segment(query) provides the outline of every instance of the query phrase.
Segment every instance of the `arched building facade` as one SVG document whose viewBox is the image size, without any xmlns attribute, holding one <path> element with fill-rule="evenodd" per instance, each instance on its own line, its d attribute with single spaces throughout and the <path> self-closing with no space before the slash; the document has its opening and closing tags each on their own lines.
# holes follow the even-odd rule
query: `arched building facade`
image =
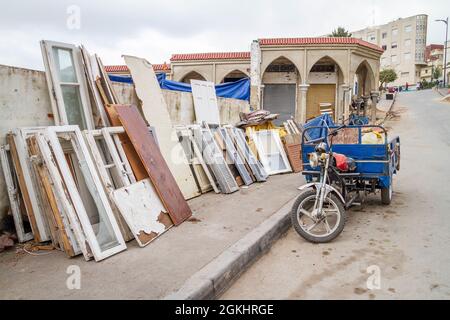
<svg viewBox="0 0 450 320">
<path fill-rule="evenodd" d="M 250 77 L 251 85 L 250 104 L 253 109 L 265 109 L 280 114 L 278 123 L 293 117 L 301 123 L 326 112 L 331 114 L 337 122 L 347 119 L 352 96 L 367 96 L 378 90 L 379 82 L 380 60 L 383 51 L 380 47 L 360 39 L 350 38 L 266 38 L 253 41 L 250 52 L 227 52 L 180 54 L 173 54 L 170 60 L 170 67 L 163 68 L 169 79 L 187 83 L 192 79 L 210 81 L 217 84 L 239 80 L 245 77 Z"/>
</svg>

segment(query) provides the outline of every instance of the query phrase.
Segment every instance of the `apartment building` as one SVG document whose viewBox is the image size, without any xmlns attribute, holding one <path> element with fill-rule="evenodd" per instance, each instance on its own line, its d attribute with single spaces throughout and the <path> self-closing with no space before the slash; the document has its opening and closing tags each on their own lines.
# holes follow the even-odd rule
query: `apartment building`
<svg viewBox="0 0 450 320">
<path fill-rule="evenodd" d="M 420 76 L 421 80 L 425 80 L 429 82 L 433 80 L 433 73 L 436 68 L 443 70 L 444 58 L 444 45 L 435 44 L 431 44 L 426 47 L 425 58 L 427 65 L 422 68 Z M 442 75 L 438 80 L 443 80 L 443 72 Z"/>
<path fill-rule="evenodd" d="M 352 37 L 361 39 L 377 45 L 383 48 L 384 52 L 381 58 L 381 70 L 390 68 L 395 70 L 398 75 L 398 79 L 390 85 L 401 85 L 417 83 L 420 79 L 421 71 L 422 67 L 426 66 L 425 56 L 427 35 L 427 24 L 428 16 L 424 14 L 420 14 L 406 18 L 400 18 L 386 24 L 370 27 L 357 31 L 352 32 Z"/>
</svg>

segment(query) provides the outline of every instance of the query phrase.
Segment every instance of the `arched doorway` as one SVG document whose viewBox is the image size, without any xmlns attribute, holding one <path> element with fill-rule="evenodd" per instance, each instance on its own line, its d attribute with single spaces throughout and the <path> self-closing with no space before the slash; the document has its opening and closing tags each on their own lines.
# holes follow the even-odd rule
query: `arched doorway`
<svg viewBox="0 0 450 320">
<path fill-rule="evenodd" d="M 338 91 L 339 85 L 344 83 L 344 77 L 341 69 L 335 60 L 328 56 L 325 56 L 320 59 L 314 64 L 309 72 L 307 81 L 309 85 L 307 93 L 306 119 L 307 121 L 323 114 L 329 114 L 335 121 L 340 111 L 336 109 L 339 107 L 339 102 Z"/>
<path fill-rule="evenodd" d="M 278 119 L 274 120 L 275 124 L 280 125 L 285 121 L 295 116 L 296 100 L 296 93 L 300 78 L 299 71 L 292 61 L 282 56 L 273 61 L 265 70 L 262 77 L 263 91 L 263 98 L 262 105 L 263 109 L 268 110 L 273 113 L 279 114 Z"/>
<path fill-rule="evenodd" d="M 206 81 L 206 80 L 202 75 L 195 71 L 192 71 L 188 73 L 181 79 L 180 83 L 181 82 L 182 82 L 190 84 L 190 80 L 199 80 Z"/>
<path fill-rule="evenodd" d="M 239 70 L 234 70 L 230 72 L 222 79 L 221 83 L 234 82 L 244 78 L 246 78 L 249 76 L 243 72 Z"/>
<path fill-rule="evenodd" d="M 355 77 L 354 92 L 358 97 L 362 96 L 366 96 L 370 95 L 370 92 L 376 90 L 375 76 L 368 62 L 364 60 L 358 67 L 355 73 Z"/>
</svg>

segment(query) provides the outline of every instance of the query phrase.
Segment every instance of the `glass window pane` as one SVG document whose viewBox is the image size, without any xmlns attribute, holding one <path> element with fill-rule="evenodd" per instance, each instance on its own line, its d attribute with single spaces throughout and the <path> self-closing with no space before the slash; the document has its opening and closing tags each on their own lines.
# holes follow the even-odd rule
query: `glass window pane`
<svg viewBox="0 0 450 320">
<path fill-rule="evenodd" d="M 72 57 L 72 51 L 67 49 L 57 48 L 53 47 L 53 54 L 59 79 L 61 82 L 65 82 L 76 83 L 77 79 L 74 67 L 74 63 Z"/>
<path fill-rule="evenodd" d="M 76 177 L 77 185 L 78 189 L 95 235 L 101 250 L 104 251 L 119 245 L 118 239 L 117 239 L 104 206 L 100 199 L 90 171 L 85 160 L 83 159 L 78 159 L 75 153 L 72 153 L 72 162 L 75 163 L 79 162 L 73 166 Z"/>
<path fill-rule="evenodd" d="M 81 130 L 87 129 L 86 128 L 81 102 L 80 95 L 78 86 L 61 85 L 61 89 L 68 122 L 69 125 L 79 125 Z"/>
<path fill-rule="evenodd" d="M 280 153 L 276 154 L 272 154 L 267 156 L 269 164 L 270 167 L 272 171 L 286 170 L 287 168 Z"/>
</svg>

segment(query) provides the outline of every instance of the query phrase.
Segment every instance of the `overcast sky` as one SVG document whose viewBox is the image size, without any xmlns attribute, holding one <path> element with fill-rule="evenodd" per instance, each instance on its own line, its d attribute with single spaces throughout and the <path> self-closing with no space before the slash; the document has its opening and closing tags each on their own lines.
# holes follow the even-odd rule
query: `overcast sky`
<svg viewBox="0 0 450 320">
<path fill-rule="evenodd" d="M 382 24 L 398 18 L 424 13 L 429 15 L 427 43 L 444 43 L 445 25 L 433 21 L 450 15 L 450 0 L 342 0 L 338 1 L 324 0 L 255 0 L 251 1 L 241 0 L 216 1 L 212 0 L 168 0 L 164 1 L 110 0 L 105 1 L 91 0 L 13 0 L 0 0 L 0 64 L 11 65 L 43 70 L 43 66 L 39 44 L 39 40 L 44 39 L 84 45 L 92 53 L 98 53 L 105 64 L 123 64 L 121 54 L 131 54 L 147 58 L 152 63 L 168 62 L 172 53 L 182 53 L 224 51 L 248 51 L 252 40 L 264 37 L 304 37 L 325 35 L 338 26 L 343 26 L 352 32 L 374 24 Z M 80 11 L 80 23 L 78 29 L 77 18 L 77 7 Z"/>
</svg>

